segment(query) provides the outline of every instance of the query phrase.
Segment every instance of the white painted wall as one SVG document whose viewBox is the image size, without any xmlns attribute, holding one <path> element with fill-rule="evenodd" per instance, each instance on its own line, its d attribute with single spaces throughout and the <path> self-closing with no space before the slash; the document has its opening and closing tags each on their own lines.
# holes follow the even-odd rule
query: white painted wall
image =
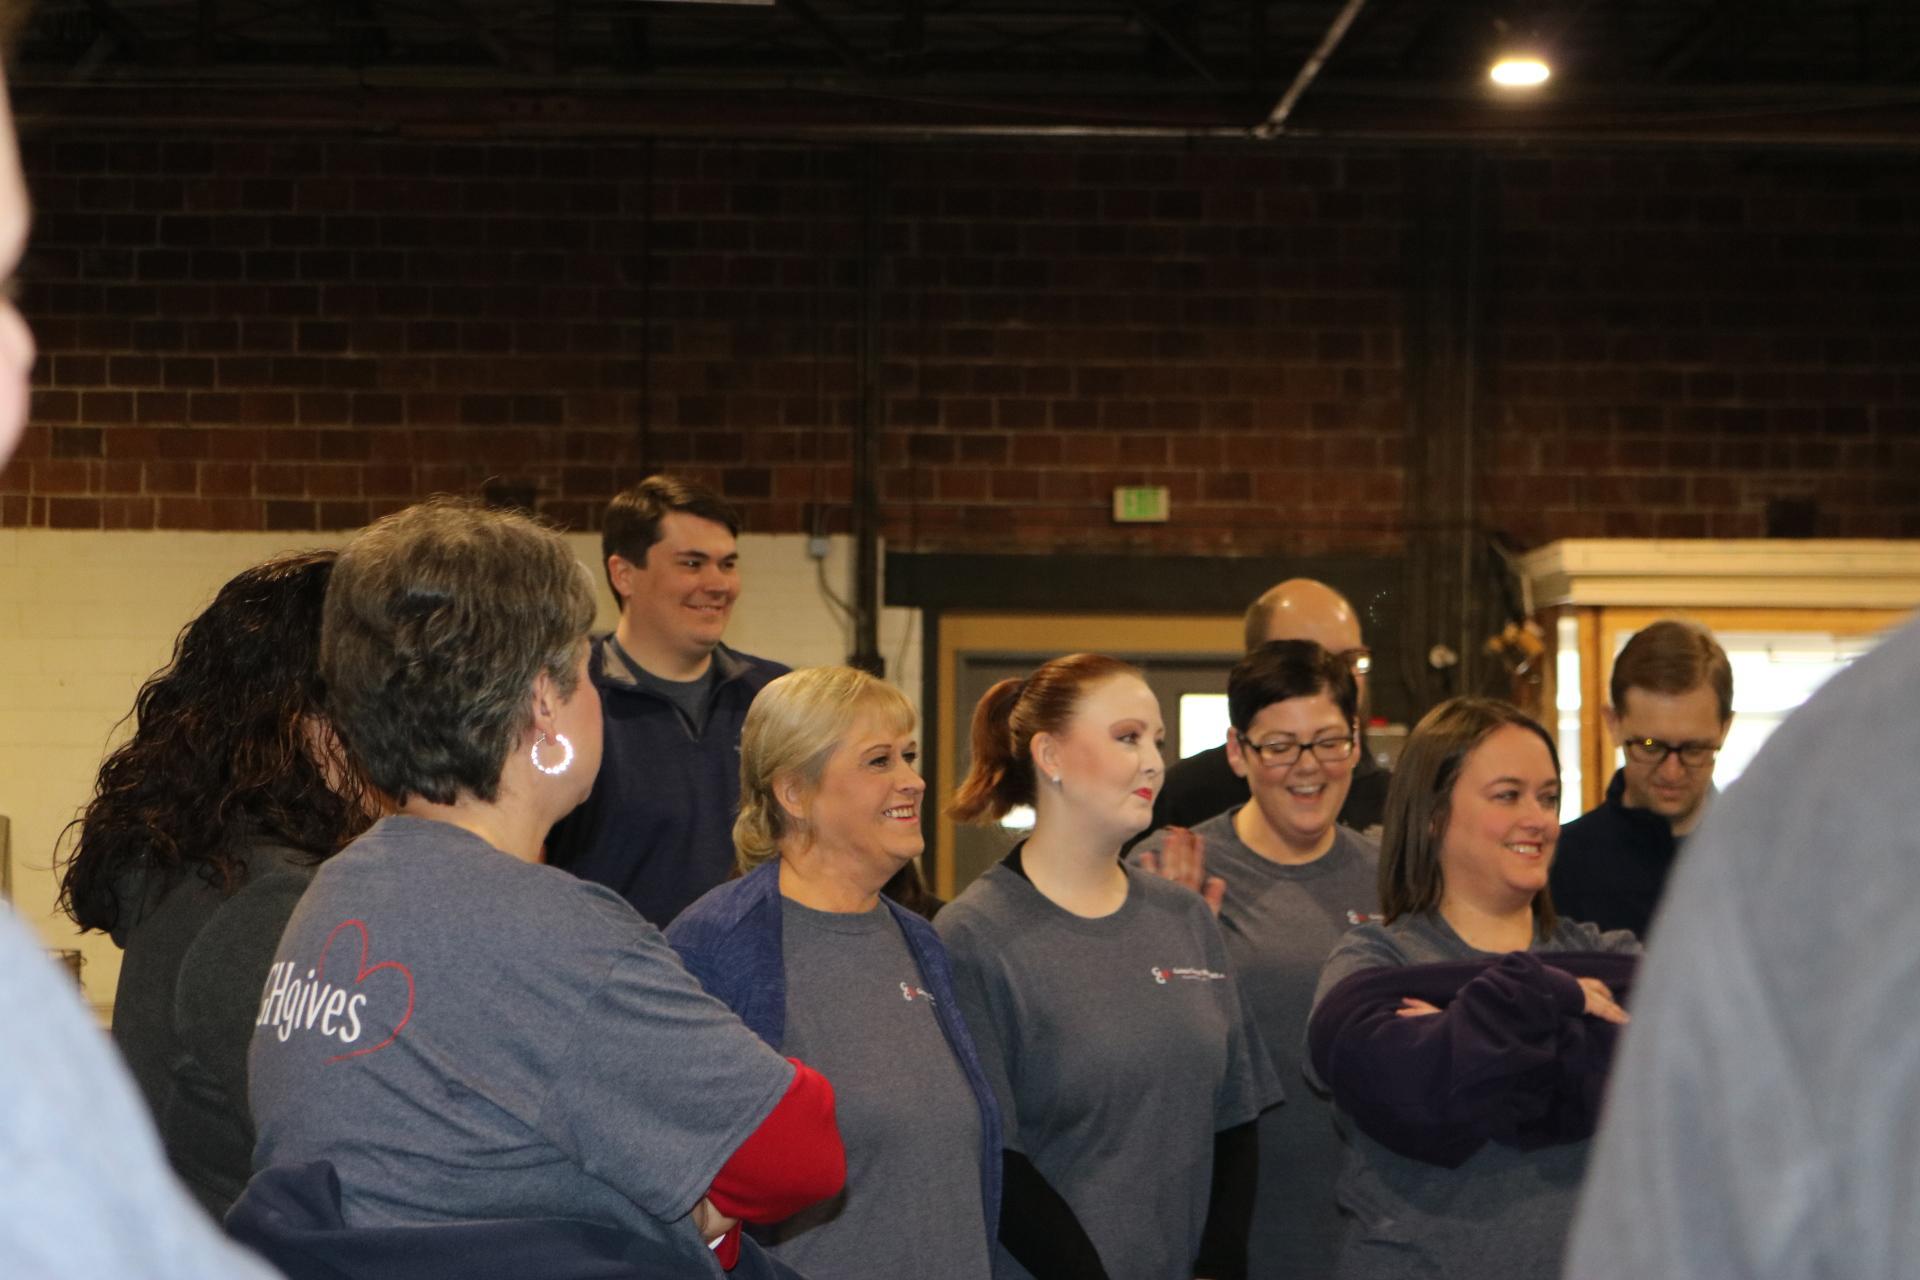
<svg viewBox="0 0 1920 1280">
<path fill-rule="evenodd" d="M 22 917 L 39 928 L 48 946 L 82 950 L 87 997 L 101 1010 L 110 1004 L 118 977 L 119 951 L 103 935 L 81 935 L 54 907 L 53 849 L 62 829 L 89 798 L 99 762 L 130 726 L 121 726 L 143 681 L 168 660 L 176 634 L 235 572 L 278 552 L 341 543 L 347 535 L 318 535 L 0 530 L 0 814 L 12 819 L 10 867 L 13 902 Z M 823 596 L 801 535 L 746 535 L 741 539 L 743 594 L 727 638 L 734 647 L 798 667 L 842 662 L 850 649 L 850 630 Z M 881 639 L 890 677 L 919 706 L 920 640 L 917 611 L 887 609 L 882 616 Z M 600 628 L 611 627 L 615 608 L 599 568 L 598 535 L 572 535 L 569 539 L 601 585 Z M 851 539 L 833 538 L 825 577 L 843 599 L 851 598 Z"/>
</svg>

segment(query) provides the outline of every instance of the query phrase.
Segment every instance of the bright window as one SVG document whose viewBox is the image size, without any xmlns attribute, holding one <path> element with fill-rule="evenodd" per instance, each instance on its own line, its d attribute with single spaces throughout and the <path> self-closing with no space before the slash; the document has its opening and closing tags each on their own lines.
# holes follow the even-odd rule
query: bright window
<svg viewBox="0 0 1920 1280">
<path fill-rule="evenodd" d="M 1230 727 L 1227 695 L 1220 693 L 1187 693 L 1181 695 L 1179 701 L 1179 750 L 1182 759 L 1225 744 Z"/>
</svg>

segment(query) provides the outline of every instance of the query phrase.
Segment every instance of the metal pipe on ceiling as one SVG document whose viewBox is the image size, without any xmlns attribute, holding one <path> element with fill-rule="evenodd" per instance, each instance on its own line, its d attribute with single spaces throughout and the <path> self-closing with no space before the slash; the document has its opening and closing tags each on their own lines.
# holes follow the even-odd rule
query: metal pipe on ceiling
<svg viewBox="0 0 1920 1280">
<path fill-rule="evenodd" d="M 1350 0 L 1336 17 L 1314 52 L 1303 65 L 1284 95 L 1260 124 L 1254 126 L 1252 133 L 1256 138 L 1271 139 L 1284 131 L 1288 120 L 1301 99 L 1344 39 L 1367 0 Z"/>
</svg>

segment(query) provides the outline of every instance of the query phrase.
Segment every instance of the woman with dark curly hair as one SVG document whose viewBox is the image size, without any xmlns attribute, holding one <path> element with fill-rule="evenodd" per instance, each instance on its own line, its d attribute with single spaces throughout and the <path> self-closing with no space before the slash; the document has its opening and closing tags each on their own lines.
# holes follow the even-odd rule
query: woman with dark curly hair
<svg viewBox="0 0 1920 1280">
<path fill-rule="evenodd" d="M 281 931 L 318 863 L 341 848 L 370 821 L 371 794 L 326 724 L 318 659 L 322 604 L 336 554 L 326 550 L 285 556 L 246 570 L 230 581 L 178 637 L 171 662 L 148 681 L 135 699 L 134 734 L 102 764 L 94 798 L 68 831 L 78 832 L 62 878 L 61 905 L 83 929 L 107 931 L 126 952 L 114 1005 L 113 1033 L 157 1119 L 171 1162 L 197 1198 L 217 1218 L 230 1206 L 249 1176 L 253 1129 L 246 1105 L 246 1059 L 261 987 Z"/>
</svg>

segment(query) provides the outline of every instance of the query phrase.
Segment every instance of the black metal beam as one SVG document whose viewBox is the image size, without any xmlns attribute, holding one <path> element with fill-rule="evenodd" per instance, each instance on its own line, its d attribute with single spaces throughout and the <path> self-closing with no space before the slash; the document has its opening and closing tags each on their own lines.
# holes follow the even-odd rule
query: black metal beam
<svg viewBox="0 0 1920 1280">
<path fill-rule="evenodd" d="M 787 10 L 826 41 L 851 70 L 861 75 L 871 74 L 871 68 L 867 58 L 845 35 L 835 24 L 823 16 L 809 0 L 779 0 L 781 7 Z"/>
<path fill-rule="evenodd" d="M 1160 42 L 1203 78 L 1214 84 L 1220 83 L 1221 77 L 1215 73 L 1207 58 L 1197 49 L 1189 37 L 1149 5 L 1137 3 L 1130 6 L 1131 11 L 1140 23 L 1155 35 Z"/>
</svg>

